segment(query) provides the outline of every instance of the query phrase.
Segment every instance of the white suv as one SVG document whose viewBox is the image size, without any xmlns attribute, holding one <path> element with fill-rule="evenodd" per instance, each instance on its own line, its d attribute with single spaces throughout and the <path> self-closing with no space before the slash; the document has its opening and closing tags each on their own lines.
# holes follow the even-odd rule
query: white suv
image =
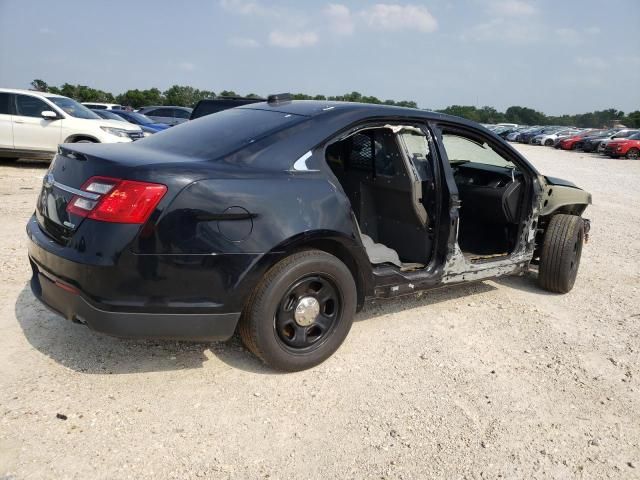
<svg viewBox="0 0 640 480">
<path fill-rule="evenodd" d="M 89 142 L 113 143 L 120 142 L 129 142 L 144 137 L 140 127 L 123 122 L 103 119 L 79 103 L 67 97 L 41 92 L 0 88 L 0 157 L 23 158 L 51 158 L 56 153 L 58 145 L 62 143 Z"/>
</svg>

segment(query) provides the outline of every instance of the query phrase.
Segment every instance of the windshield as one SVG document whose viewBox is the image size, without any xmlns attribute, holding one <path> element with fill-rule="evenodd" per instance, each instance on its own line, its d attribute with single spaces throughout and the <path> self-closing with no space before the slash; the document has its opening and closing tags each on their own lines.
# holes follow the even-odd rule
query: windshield
<svg viewBox="0 0 640 480">
<path fill-rule="evenodd" d="M 444 133 L 442 137 L 444 146 L 451 165 L 457 165 L 470 162 L 507 168 L 515 168 L 514 164 L 500 155 L 489 145 L 485 142 L 481 144 L 473 139 L 460 136 L 453 133 Z"/>
<path fill-rule="evenodd" d="M 132 112 L 127 112 L 123 117 L 128 120 L 131 119 L 134 123 L 143 124 L 141 125 L 155 123 L 152 119 L 143 114 Z"/>
<path fill-rule="evenodd" d="M 66 113 L 73 117 L 85 119 L 99 119 L 100 117 L 89 109 L 83 105 L 69 98 L 65 97 L 45 97 L 52 102 Z"/>
<path fill-rule="evenodd" d="M 613 137 L 614 138 L 622 138 L 631 137 L 636 134 L 640 133 L 640 132 L 631 130 L 633 131 L 630 131 L 616 133 Z"/>
<path fill-rule="evenodd" d="M 98 113 L 96 112 L 97 114 L 103 118 L 108 119 L 124 122 L 126 122 L 127 121 L 118 115 L 107 110 L 102 110 Z"/>
</svg>

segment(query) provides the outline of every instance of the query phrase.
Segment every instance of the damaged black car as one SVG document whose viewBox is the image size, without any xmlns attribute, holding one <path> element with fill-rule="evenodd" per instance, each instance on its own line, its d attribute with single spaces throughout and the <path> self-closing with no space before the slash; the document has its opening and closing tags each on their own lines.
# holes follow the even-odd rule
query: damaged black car
<svg viewBox="0 0 640 480">
<path fill-rule="evenodd" d="M 290 100 L 285 94 L 264 101 L 208 115 L 128 145 L 90 144 L 62 145 L 46 174 L 35 212 L 27 225 L 33 292 L 42 302 L 68 319 L 101 332 L 122 337 L 194 340 L 226 340 L 237 331 L 248 349 L 273 368 L 294 371 L 316 366 L 335 352 L 348 334 L 355 314 L 369 298 L 389 298 L 431 288 L 536 270 L 539 286 L 553 292 L 568 293 L 574 284 L 590 223 L 582 216 L 592 197 L 571 182 L 543 176 L 507 142 L 472 121 L 421 110 L 377 105 Z"/>
</svg>

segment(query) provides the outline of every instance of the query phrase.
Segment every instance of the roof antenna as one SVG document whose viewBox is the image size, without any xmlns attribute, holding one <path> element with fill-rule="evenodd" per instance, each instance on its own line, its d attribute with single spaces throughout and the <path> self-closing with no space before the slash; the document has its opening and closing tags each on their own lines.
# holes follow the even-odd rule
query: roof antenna
<svg viewBox="0 0 640 480">
<path fill-rule="evenodd" d="M 292 101 L 292 97 L 290 93 L 280 93 L 278 94 L 272 94 L 268 95 L 267 102 L 272 105 L 277 105 L 286 103 L 290 103 Z"/>
</svg>

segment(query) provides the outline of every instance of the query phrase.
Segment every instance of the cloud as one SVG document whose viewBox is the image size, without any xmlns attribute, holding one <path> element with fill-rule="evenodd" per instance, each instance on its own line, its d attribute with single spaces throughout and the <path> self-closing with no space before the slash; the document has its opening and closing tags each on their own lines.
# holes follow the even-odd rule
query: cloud
<svg viewBox="0 0 640 480">
<path fill-rule="evenodd" d="M 241 0 L 220 0 L 219 5 L 224 9 L 228 11 L 242 15 L 265 15 L 269 14 L 269 10 L 256 2 Z"/>
<path fill-rule="evenodd" d="M 423 32 L 432 32 L 436 30 L 438 26 L 437 21 L 426 7 L 418 5 L 376 4 L 370 8 L 363 10 L 360 14 L 370 28 L 378 30 L 394 31 L 405 30 L 415 30 Z"/>
<path fill-rule="evenodd" d="M 532 5 L 522 0 L 494 0 L 489 5 L 490 10 L 496 15 L 514 17 L 529 16 L 534 14 L 538 11 Z"/>
<path fill-rule="evenodd" d="M 559 28 L 554 31 L 559 40 L 564 43 L 571 46 L 575 46 L 581 44 L 583 39 L 582 33 L 577 30 L 570 28 Z"/>
<path fill-rule="evenodd" d="M 245 37 L 230 37 L 226 42 L 231 46 L 241 48 L 256 48 L 261 46 L 259 42 L 253 38 Z"/>
<path fill-rule="evenodd" d="M 604 70 L 608 68 L 609 64 L 605 60 L 600 57 L 593 56 L 589 57 L 585 57 L 579 56 L 574 61 L 575 64 L 581 67 L 589 69 Z"/>
<path fill-rule="evenodd" d="M 47 27 L 43 27 L 39 29 L 39 33 L 45 35 L 53 34 L 54 32 L 53 30 Z"/>
<path fill-rule="evenodd" d="M 285 48 L 296 48 L 312 46 L 318 43 L 319 39 L 318 35 L 313 32 L 286 33 L 278 30 L 270 32 L 269 37 L 269 43 L 273 46 Z"/>
<path fill-rule="evenodd" d="M 496 18 L 487 22 L 475 26 L 471 28 L 461 36 L 462 40 L 471 41 L 493 41 L 508 42 L 518 44 L 530 44 L 539 42 L 543 37 L 542 33 L 538 27 L 531 23 L 516 22 L 502 18 Z"/>
<path fill-rule="evenodd" d="M 601 33 L 601 29 L 600 28 L 596 26 L 593 26 L 586 29 L 585 32 L 590 35 L 597 35 Z"/>
<path fill-rule="evenodd" d="M 323 11 L 324 15 L 328 18 L 329 28 L 333 33 L 340 35 L 349 35 L 353 34 L 355 27 L 354 20 L 348 7 L 341 4 L 329 4 Z"/>
<path fill-rule="evenodd" d="M 191 71 L 195 70 L 196 67 L 194 63 L 188 62 L 184 61 L 186 62 L 181 62 L 177 65 L 179 69 L 190 72 Z"/>
</svg>

